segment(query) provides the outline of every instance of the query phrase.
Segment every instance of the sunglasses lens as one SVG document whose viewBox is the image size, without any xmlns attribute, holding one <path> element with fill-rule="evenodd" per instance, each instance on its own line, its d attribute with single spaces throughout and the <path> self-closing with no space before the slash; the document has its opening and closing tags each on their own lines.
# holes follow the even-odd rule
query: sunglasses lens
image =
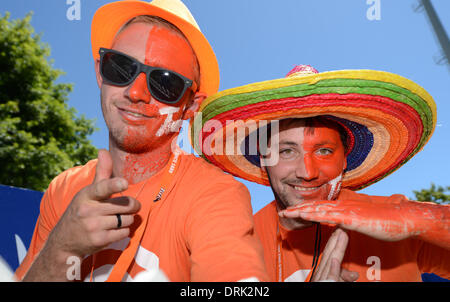
<svg viewBox="0 0 450 302">
<path fill-rule="evenodd" d="M 118 54 L 109 52 L 104 54 L 103 57 L 101 71 L 103 76 L 109 81 L 113 84 L 120 85 L 126 85 L 133 80 L 134 77 L 138 68 L 137 63 L 125 56 Z"/>
<path fill-rule="evenodd" d="M 175 103 L 179 100 L 183 93 L 185 89 L 185 84 L 184 80 L 174 73 L 167 70 L 153 70 L 150 74 L 148 81 L 152 91 L 152 95 L 159 100 L 163 102 L 170 103 Z"/>
</svg>

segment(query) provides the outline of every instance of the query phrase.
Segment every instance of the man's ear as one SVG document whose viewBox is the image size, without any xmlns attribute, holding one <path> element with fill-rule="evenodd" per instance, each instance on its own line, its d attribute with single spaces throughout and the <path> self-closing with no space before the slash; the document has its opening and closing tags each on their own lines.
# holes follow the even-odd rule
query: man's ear
<svg viewBox="0 0 450 302">
<path fill-rule="evenodd" d="M 202 102 L 207 96 L 207 94 L 202 92 L 198 92 L 194 95 L 193 99 L 188 105 L 185 109 L 183 116 L 183 120 L 188 120 L 194 117 L 195 111 L 196 113 L 200 106 L 200 105 Z"/>
<path fill-rule="evenodd" d="M 347 157 L 344 158 L 344 162 L 343 173 L 347 167 Z"/>
<path fill-rule="evenodd" d="M 103 87 L 102 86 L 103 81 L 102 77 L 100 73 L 100 59 L 96 59 L 95 62 L 95 70 L 97 83 L 99 88 Z"/>
</svg>

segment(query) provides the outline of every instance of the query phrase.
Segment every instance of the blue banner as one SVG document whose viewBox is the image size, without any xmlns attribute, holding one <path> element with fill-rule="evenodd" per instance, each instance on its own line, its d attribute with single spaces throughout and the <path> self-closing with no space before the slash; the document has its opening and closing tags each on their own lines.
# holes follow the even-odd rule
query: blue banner
<svg viewBox="0 0 450 302">
<path fill-rule="evenodd" d="M 0 185 L 0 256 L 7 262 L 11 269 L 15 270 L 25 255 L 31 239 L 39 212 L 40 201 L 43 195 L 42 192 L 8 186 Z"/>
</svg>

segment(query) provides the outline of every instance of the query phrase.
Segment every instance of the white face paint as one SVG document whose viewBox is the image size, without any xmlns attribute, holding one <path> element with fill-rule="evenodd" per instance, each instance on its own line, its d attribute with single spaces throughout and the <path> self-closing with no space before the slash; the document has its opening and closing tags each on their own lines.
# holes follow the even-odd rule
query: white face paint
<svg viewBox="0 0 450 302">
<path fill-rule="evenodd" d="M 181 126 L 183 121 L 179 120 L 173 121 L 173 114 L 176 113 L 181 110 L 181 108 L 173 107 L 164 107 L 159 110 L 160 115 L 167 115 L 167 116 L 164 122 L 161 126 L 156 133 L 156 137 L 160 137 L 163 135 L 168 134 L 172 132 L 178 132 Z"/>
<path fill-rule="evenodd" d="M 342 182 L 342 174 L 340 174 L 340 175 L 333 179 L 328 182 L 329 185 L 331 186 L 329 194 L 327 198 L 328 200 L 332 200 L 336 198 L 338 195 L 340 191 Z"/>
</svg>

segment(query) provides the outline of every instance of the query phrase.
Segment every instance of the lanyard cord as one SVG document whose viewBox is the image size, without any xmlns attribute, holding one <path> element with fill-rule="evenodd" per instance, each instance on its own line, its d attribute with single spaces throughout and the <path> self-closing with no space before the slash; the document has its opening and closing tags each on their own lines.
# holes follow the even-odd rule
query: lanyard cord
<svg viewBox="0 0 450 302">
<path fill-rule="evenodd" d="M 276 237 L 277 243 L 277 257 L 276 261 L 277 265 L 276 269 L 278 270 L 278 282 L 282 282 L 283 280 L 282 268 L 282 264 L 283 262 L 281 258 L 282 256 L 281 249 L 282 251 L 282 241 L 280 233 L 278 223 L 277 225 L 277 233 Z"/>
<path fill-rule="evenodd" d="M 313 278 L 318 262 L 318 260 L 320 252 L 321 234 L 321 227 L 320 223 L 316 223 L 316 230 L 315 239 L 314 252 L 312 266 L 312 271 L 311 276 L 309 281 L 310 283 Z"/>
<path fill-rule="evenodd" d="M 321 235 L 321 227 L 320 223 L 316 223 L 316 228 L 315 239 L 313 259 L 312 266 L 312 270 L 309 276 L 309 282 L 311 282 L 318 263 L 320 257 Z M 283 282 L 283 270 L 282 247 L 282 241 L 279 229 L 279 225 L 277 225 L 277 231 L 276 235 L 277 245 L 277 251 L 276 268 L 278 272 L 278 277 L 277 275 L 278 282 Z"/>
</svg>

